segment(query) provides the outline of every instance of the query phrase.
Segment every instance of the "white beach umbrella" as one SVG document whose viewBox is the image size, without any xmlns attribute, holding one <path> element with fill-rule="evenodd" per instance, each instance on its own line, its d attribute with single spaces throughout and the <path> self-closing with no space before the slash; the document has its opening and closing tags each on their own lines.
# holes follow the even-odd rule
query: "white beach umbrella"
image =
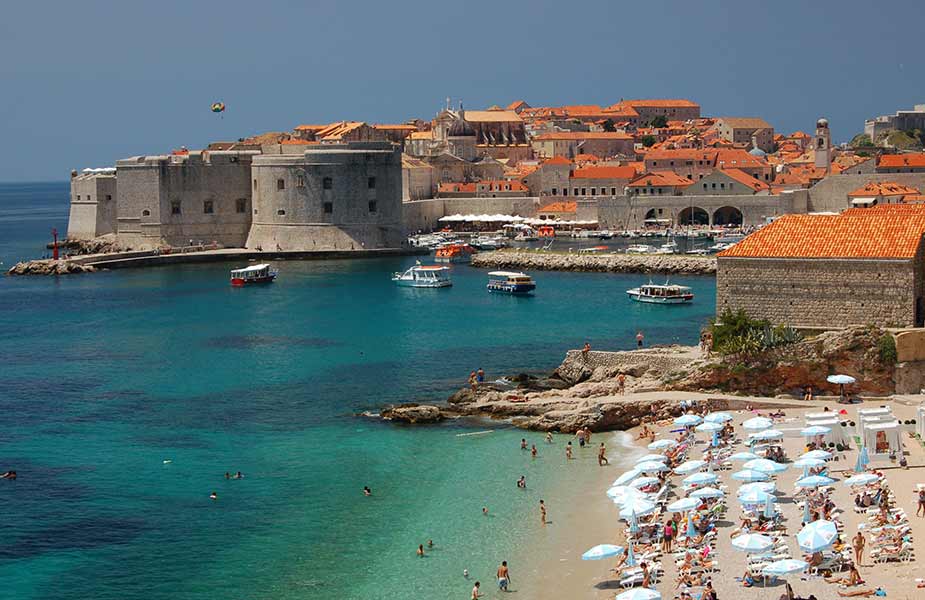
<svg viewBox="0 0 925 600">
<path fill-rule="evenodd" d="M 716 422 L 703 422 L 695 427 L 695 430 L 699 432 L 714 432 L 723 429 L 723 424 Z"/>
<path fill-rule="evenodd" d="M 769 479 L 769 475 L 767 473 L 763 472 L 745 469 L 732 474 L 731 477 L 738 481 L 752 482 L 759 481 L 765 481 Z"/>
<path fill-rule="evenodd" d="M 699 489 L 695 490 L 689 494 L 689 497 L 696 498 L 720 498 L 724 497 L 724 492 L 714 487 L 704 487 Z"/>
<path fill-rule="evenodd" d="M 724 412 L 711 412 L 704 417 L 704 421 L 709 422 L 724 423 L 733 420 L 733 416 L 728 413 Z"/>
<path fill-rule="evenodd" d="M 741 504 L 750 505 L 754 505 L 763 504 L 767 502 L 769 498 L 771 498 L 770 494 L 764 492 L 757 489 L 752 489 L 744 493 L 740 492 L 737 497 Z"/>
<path fill-rule="evenodd" d="M 699 416 L 691 414 L 686 414 L 678 417 L 674 419 L 673 424 L 680 426 L 691 426 L 696 425 L 702 422 L 702 420 Z"/>
<path fill-rule="evenodd" d="M 661 594 L 656 590 L 649 588 L 637 587 L 621 593 L 616 596 L 615 600 L 661 600 L 662 598 Z"/>
<path fill-rule="evenodd" d="M 656 461 L 647 461 L 640 463 L 636 464 L 635 469 L 640 471 L 644 473 L 651 472 L 661 472 L 670 470 L 664 463 Z"/>
<path fill-rule="evenodd" d="M 700 499 L 692 498 L 682 498 L 666 506 L 666 509 L 672 512 L 686 512 L 694 509 L 701 505 Z"/>
<path fill-rule="evenodd" d="M 841 374 L 837 374 L 828 376 L 826 380 L 830 383 L 841 385 L 847 385 L 851 384 L 856 383 L 856 379 L 851 376 Z"/>
<path fill-rule="evenodd" d="M 629 486 L 613 486 L 607 490 L 606 495 L 609 497 L 614 498 L 622 497 L 628 494 L 639 494 L 638 490 Z"/>
<path fill-rule="evenodd" d="M 823 466 L 827 463 L 824 460 L 810 457 L 800 458 L 791 465 L 796 468 L 814 468 Z"/>
<path fill-rule="evenodd" d="M 688 474 L 699 470 L 708 465 L 704 460 L 688 460 L 674 468 L 674 472 L 678 474 Z"/>
<path fill-rule="evenodd" d="M 740 461 L 747 461 L 757 459 L 762 457 L 754 453 L 750 452 L 739 452 L 734 454 L 729 457 L 731 460 Z"/>
<path fill-rule="evenodd" d="M 824 450 L 814 450 L 805 453 L 800 456 L 800 458 L 814 458 L 823 460 L 827 460 L 832 458 L 832 453 Z"/>
<path fill-rule="evenodd" d="M 795 483 L 796 487 L 807 488 L 813 488 L 827 486 L 837 481 L 828 477 L 817 475 L 814 475 L 806 477 L 800 479 Z"/>
<path fill-rule="evenodd" d="M 618 477 L 613 483 L 614 486 L 620 486 L 625 485 L 642 475 L 642 472 L 637 469 L 631 469 Z"/>
<path fill-rule="evenodd" d="M 645 476 L 636 479 L 629 483 L 628 486 L 637 490 L 645 487 L 659 483 L 660 481 L 657 477 Z"/>
<path fill-rule="evenodd" d="M 825 520 L 818 520 L 805 525 L 797 535 L 798 546 L 807 553 L 814 553 L 822 550 L 828 547 L 834 542 L 838 535 L 836 524 L 834 522 Z"/>
<path fill-rule="evenodd" d="M 582 560 L 599 560 L 620 555 L 624 552 L 624 547 L 610 544 L 602 544 L 593 547 L 581 555 Z"/>
<path fill-rule="evenodd" d="M 677 446 L 679 444 L 675 441 L 670 439 L 660 439 L 648 444 L 647 449 L 652 450 L 658 450 L 670 448 Z"/>
<path fill-rule="evenodd" d="M 681 481 L 686 485 L 696 485 L 700 486 L 713 484 L 717 482 L 718 478 L 715 474 L 703 472 L 699 472 L 688 476 Z"/>
<path fill-rule="evenodd" d="M 772 427 L 773 423 L 771 420 L 763 417 L 755 417 L 744 421 L 743 426 L 746 430 L 756 431 Z"/>
<path fill-rule="evenodd" d="M 731 542 L 733 547 L 739 550 L 751 553 L 760 553 L 765 552 L 773 547 L 774 543 L 772 538 L 759 534 L 743 534 L 731 539 Z"/>
<path fill-rule="evenodd" d="M 633 498 L 624 504 L 619 514 L 621 518 L 627 519 L 631 518 L 634 514 L 637 516 L 643 516 L 649 514 L 657 509 L 657 505 L 650 501 L 644 498 Z"/>
<path fill-rule="evenodd" d="M 784 559 L 768 564 L 762 571 L 763 575 L 775 577 L 783 577 L 787 575 L 803 571 L 808 568 L 809 564 L 805 561 L 797 559 Z"/>
<path fill-rule="evenodd" d="M 661 462 L 665 462 L 667 459 L 667 457 L 661 454 L 653 454 L 648 454 L 641 457 L 635 461 L 637 465 L 638 464 L 644 462 L 654 461 Z"/>
<path fill-rule="evenodd" d="M 771 474 L 783 472 L 787 469 L 786 465 L 763 458 L 757 458 L 759 459 L 754 459 L 743 464 L 743 469 L 759 471 Z"/>
<path fill-rule="evenodd" d="M 880 478 L 876 475 L 872 473 L 861 473 L 850 477 L 842 482 L 844 484 L 850 486 L 855 486 L 866 485 L 878 481 Z"/>
<path fill-rule="evenodd" d="M 648 500 L 648 498 L 646 494 L 634 489 L 630 489 L 626 492 L 619 495 L 612 496 L 613 503 L 617 506 L 621 508 L 630 501 L 637 499 Z"/>
<path fill-rule="evenodd" d="M 751 490 L 758 490 L 772 495 L 776 490 L 776 486 L 774 482 L 770 481 L 764 482 L 754 482 L 741 485 L 738 491 L 739 494 L 745 493 Z"/>
<path fill-rule="evenodd" d="M 748 436 L 752 439 L 759 440 L 770 440 L 783 438 L 783 432 L 776 429 L 766 429 L 750 435 Z"/>
<path fill-rule="evenodd" d="M 831 428 L 826 426 L 818 425 L 814 425 L 801 429 L 801 434 L 804 436 L 809 437 L 827 434 L 831 432 Z"/>
</svg>

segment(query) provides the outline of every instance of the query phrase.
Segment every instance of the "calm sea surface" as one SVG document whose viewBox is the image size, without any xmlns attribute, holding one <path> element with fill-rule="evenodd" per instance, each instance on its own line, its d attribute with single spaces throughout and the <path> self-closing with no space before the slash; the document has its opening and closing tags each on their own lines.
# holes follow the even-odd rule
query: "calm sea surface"
<svg viewBox="0 0 925 600">
<path fill-rule="evenodd" d="M 593 450 L 565 469 L 560 437 L 549 447 L 534 433 L 526 436 L 541 448 L 536 461 L 517 448 L 524 433 L 496 422 L 467 421 L 432 427 L 398 427 L 354 415 L 389 402 L 441 400 L 464 383 L 469 371 L 483 366 L 490 378 L 522 370 L 555 368 L 566 350 L 590 341 L 596 349 L 629 348 L 639 328 L 649 343 L 694 342 L 714 303 L 713 278 L 676 278 L 693 287 L 697 299 L 691 306 L 655 307 L 629 303 L 623 291 L 644 280 L 636 276 L 539 272 L 537 296 L 525 299 L 487 294 L 484 272 L 454 265 L 454 288 L 418 291 L 394 286 L 388 275 L 413 263 L 412 259 L 280 263 L 281 277 L 273 286 L 233 290 L 227 283 L 228 264 L 116 271 L 62 278 L 0 278 L 0 470 L 17 469 L 20 479 L 0 482 L 0 598 L 113 599 L 467 598 L 472 583 L 462 578 L 463 568 L 492 588 L 493 571 L 500 559 L 524 560 L 537 534 L 536 502 L 544 497 L 555 516 L 570 489 L 591 480 L 595 466 Z M 41 256 L 51 227 L 66 231 L 67 183 L 0 186 L 0 257 L 4 270 L 21 258 Z M 436 546 L 423 560 L 415 557 L 414 549 L 431 538 Z M 513 482 L 524 473 L 528 492 L 518 492 Z M 241 470 L 245 479 L 226 481 L 223 473 Z M 374 489 L 371 499 L 360 494 L 364 484 Z M 459 435 L 493 429 L 494 434 Z"/>
</svg>

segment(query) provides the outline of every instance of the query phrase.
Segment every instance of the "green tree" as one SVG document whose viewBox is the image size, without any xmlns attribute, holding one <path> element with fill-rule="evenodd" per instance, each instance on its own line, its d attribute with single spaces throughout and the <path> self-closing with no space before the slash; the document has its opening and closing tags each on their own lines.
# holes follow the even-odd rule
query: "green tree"
<svg viewBox="0 0 925 600">
<path fill-rule="evenodd" d="M 641 142 L 644 147 L 650 147 L 654 145 L 657 141 L 655 137 L 651 135 L 647 135 L 642 137 Z"/>
<path fill-rule="evenodd" d="M 650 126 L 654 128 L 662 128 L 667 127 L 668 123 L 667 117 L 663 115 L 656 115 L 650 122 Z"/>
<path fill-rule="evenodd" d="M 875 145 L 869 135 L 862 133 L 855 136 L 851 139 L 849 143 L 849 147 L 854 148 L 867 148 L 874 147 Z"/>
</svg>

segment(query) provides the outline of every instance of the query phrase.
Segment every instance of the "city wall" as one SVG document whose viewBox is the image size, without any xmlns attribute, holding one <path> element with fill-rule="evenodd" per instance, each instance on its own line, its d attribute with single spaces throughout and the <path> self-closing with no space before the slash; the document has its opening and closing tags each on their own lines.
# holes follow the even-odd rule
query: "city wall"
<svg viewBox="0 0 925 600">
<path fill-rule="evenodd" d="M 778 196 L 762 195 L 725 195 L 679 196 L 670 195 L 654 196 L 639 196 L 635 195 L 601 199 L 598 208 L 598 216 L 602 227 L 618 230 L 642 228 L 647 214 L 652 209 L 654 218 L 670 220 L 673 225 L 678 225 L 680 213 L 686 209 L 702 209 L 708 214 L 710 225 L 714 224 L 717 210 L 731 207 L 739 211 L 744 225 L 749 226 L 764 224 L 767 218 L 800 211 L 802 205 L 798 197 L 786 193 Z"/>
<path fill-rule="evenodd" d="M 868 174 L 843 174 L 826 177 L 807 190 L 807 208 L 809 212 L 838 212 L 850 207 L 847 195 L 850 192 L 860 188 L 872 181 L 887 181 L 916 187 L 925 194 L 925 173 L 872 173 Z"/>
</svg>

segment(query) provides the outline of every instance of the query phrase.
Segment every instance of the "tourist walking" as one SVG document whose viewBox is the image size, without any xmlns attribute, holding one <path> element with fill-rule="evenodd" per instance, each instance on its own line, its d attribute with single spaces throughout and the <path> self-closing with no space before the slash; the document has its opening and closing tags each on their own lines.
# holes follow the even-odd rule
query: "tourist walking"
<svg viewBox="0 0 925 600">
<path fill-rule="evenodd" d="M 539 501 L 541 524 L 545 526 L 547 523 L 547 509 L 544 502 L 541 498 Z"/>
<path fill-rule="evenodd" d="M 918 489 L 918 505 L 916 515 L 917 516 L 925 517 L 925 487 Z M 14 473 L 14 479 L 15 477 L 15 471 Z"/>
<path fill-rule="evenodd" d="M 639 330 L 636 335 L 637 348 L 641 349 L 643 347 L 644 337 L 643 333 Z"/>
<path fill-rule="evenodd" d="M 625 375 L 622 373 L 620 373 L 617 378 L 618 386 L 618 392 L 621 396 L 625 394 Z"/>
<path fill-rule="evenodd" d="M 854 551 L 855 564 L 859 566 L 861 565 L 862 558 L 866 540 L 862 532 L 859 529 L 852 540 L 853 551 Z"/>
<path fill-rule="evenodd" d="M 666 520 L 663 531 L 663 537 L 662 544 L 663 552 L 669 553 L 671 552 L 673 536 L 674 532 L 673 528 L 673 524 L 670 519 Z"/>
<path fill-rule="evenodd" d="M 598 453 L 598 460 L 599 466 L 603 466 L 606 464 L 610 465 L 606 455 L 606 451 L 605 444 L 602 442 L 600 445 Z"/>
<path fill-rule="evenodd" d="M 498 585 L 500 590 L 506 592 L 508 591 L 508 586 L 510 582 L 510 577 L 509 570 L 507 565 L 507 561 L 502 561 L 501 566 L 498 568 L 497 573 Z"/>
</svg>

